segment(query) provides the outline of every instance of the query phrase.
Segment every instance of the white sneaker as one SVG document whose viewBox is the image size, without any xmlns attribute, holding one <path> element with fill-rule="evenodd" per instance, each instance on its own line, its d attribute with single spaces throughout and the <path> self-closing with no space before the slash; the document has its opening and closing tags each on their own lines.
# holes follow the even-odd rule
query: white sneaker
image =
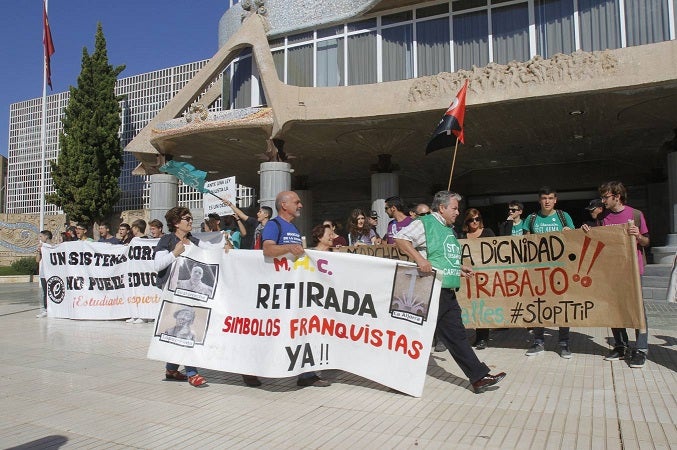
<svg viewBox="0 0 677 450">
<path fill-rule="evenodd" d="M 47 311 L 43 309 L 40 313 L 36 315 L 36 318 L 44 318 L 48 316 Z"/>
<path fill-rule="evenodd" d="M 138 324 L 145 323 L 144 319 L 138 318 L 136 318 L 133 322 L 133 323 Z"/>
<path fill-rule="evenodd" d="M 127 323 L 135 323 L 136 318 L 135 320 L 135 318 L 130 318 L 125 321 Z"/>
</svg>

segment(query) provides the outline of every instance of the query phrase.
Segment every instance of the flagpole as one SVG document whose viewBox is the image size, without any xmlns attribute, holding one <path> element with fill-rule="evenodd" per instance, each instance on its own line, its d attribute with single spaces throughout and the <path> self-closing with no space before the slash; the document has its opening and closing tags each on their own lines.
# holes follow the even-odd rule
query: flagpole
<svg viewBox="0 0 677 450">
<path fill-rule="evenodd" d="M 45 204 L 45 169 L 46 147 L 46 118 L 47 106 L 46 102 L 47 92 L 47 60 L 44 40 L 47 38 L 44 36 L 45 30 L 43 21 L 43 82 L 42 105 L 41 141 L 41 156 L 40 165 L 41 169 L 40 184 L 40 214 L 39 229 L 41 232 L 44 228 Z M 47 14 L 48 11 L 48 0 L 44 0 L 44 7 Z"/>
<path fill-rule="evenodd" d="M 454 150 L 449 180 L 448 187 L 448 192 L 450 189 L 451 183 L 453 175 L 454 168 L 458 145 L 459 141 L 457 137 Z"/>
</svg>

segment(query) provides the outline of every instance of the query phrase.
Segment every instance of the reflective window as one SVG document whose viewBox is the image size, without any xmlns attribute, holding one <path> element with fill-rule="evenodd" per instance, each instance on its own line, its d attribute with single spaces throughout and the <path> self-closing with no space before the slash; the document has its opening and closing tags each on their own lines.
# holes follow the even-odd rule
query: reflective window
<svg viewBox="0 0 677 450">
<path fill-rule="evenodd" d="M 310 44 L 293 47 L 288 49 L 287 62 L 287 84 L 296 86 L 313 87 L 313 46 Z"/>
<path fill-rule="evenodd" d="M 581 49 L 587 51 L 599 51 L 607 49 L 615 49 L 621 47 L 620 17 L 619 0 L 578 0 L 579 18 L 579 23 L 581 39 Z"/>
<path fill-rule="evenodd" d="M 506 64 L 511 61 L 525 61 L 529 59 L 530 55 L 529 49 L 528 14 L 528 7 L 526 3 L 509 6 L 492 9 L 493 50 L 494 56 L 493 61 L 502 64 Z"/>
<path fill-rule="evenodd" d="M 344 41 L 342 37 L 338 39 L 333 39 L 317 42 L 316 86 L 340 86 L 344 84 Z"/>
<path fill-rule="evenodd" d="M 567 54 L 575 51 L 575 36 L 573 18 L 573 0 L 535 0 L 535 9 L 537 36 L 537 53 L 543 57 L 547 58 L 557 53 L 563 53 Z"/>
<path fill-rule="evenodd" d="M 464 69 L 471 70 L 473 65 L 480 67 L 486 66 L 489 62 L 489 56 L 487 10 L 481 11 L 454 16 L 453 36 L 454 40 L 454 70 Z"/>
<path fill-rule="evenodd" d="M 418 76 L 435 75 L 439 73 L 451 70 L 449 20 L 445 16 L 444 18 L 428 20 L 417 23 L 417 54 L 418 62 L 417 64 Z"/>
<path fill-rule="evenodd" d="M 405 25 L 387 28 L 382 30 L 382 73 L 383 81 L 392 81 L 411 78 L 413 77 L 413 26 L 409 24 Z"/>
<path fill-rule="evenodd" d="M 348 81 L 349 85 L 365 84 L 376 83 L 377 79 L 376 62 L 376 31 L 373 32 L 348 36 Z"/>
<path fill-rule="evenodd" d="M 647 44 L 669 40 L 669 12 L 667 0 L 625 0 L 626 41 L 628 46 L 633 46 Z"/>
</svg>

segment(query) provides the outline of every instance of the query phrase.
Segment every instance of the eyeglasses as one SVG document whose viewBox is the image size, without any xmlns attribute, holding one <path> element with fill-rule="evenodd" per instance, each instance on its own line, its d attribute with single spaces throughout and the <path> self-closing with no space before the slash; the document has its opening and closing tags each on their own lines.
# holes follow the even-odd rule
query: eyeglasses
<svg viewBox="0 0 677 450">
<path fill-rule="evenodd" d="M 480 222 L 481 222 L 481 218 L 477 217 L 473 218 L 471 218 L 466 221 L 467 223 Z"/>
<path fill-rule="evenodd" d="M 516 212 L 521 210 L 518 208 L 509 208 L 510 213 L 511 212 Z"/>
<path fill-rule="evenodd" d="M 615 197 L 614 196 L 613 194 L 608 194 L 603 196 L 602 195 L 601 200 L 606 200 L 611 197 Z"/>
<path fill-rule="evenodd" d="M 423 216 L 431 214 L 431 213 L 429 210 L 428 212 L 418 213 L 415 214 L 418 216 Z"/>
<path fill-rule="evenodd" d="M 189 216 L 183 216 L 185 217 L 181 217 L 181 220 L 188 222 L 192 222 L 193 221 L 193 217 Z"/>
</svg>

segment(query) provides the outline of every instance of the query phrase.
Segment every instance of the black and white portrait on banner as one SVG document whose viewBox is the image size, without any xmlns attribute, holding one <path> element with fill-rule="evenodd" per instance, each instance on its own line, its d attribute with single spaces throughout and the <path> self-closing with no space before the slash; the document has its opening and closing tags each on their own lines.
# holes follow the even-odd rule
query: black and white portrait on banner
<svg viewBox="0 0 677 450">
<path fill-rule="evenodd" d="M 206 301 L 214 296 L 214 292 L 216 287 L 216 281 L 218 278 L 218 265 L 214 264 L 208 264 L 200 262 L 184 257 L 177 260 L 172 270 L 169 282 L 168 289 L 177 295 L 201 301 Z"/>
<path fill-rule="evenodd" d="M 193 347 L 196 345 L 203 345 L 205 338 L 211 310 L 210 308 L 195 306 L 163 301 L 160 312 L 158 322 L 156 326 L 155 336 L 159 336 L 161 341 L 167 342 L 185 347 Z"/>
<path fill-rule="evenodd" d="M 398 264 L 395 273 L 390 308 L 391 317 L 421 324 L 427 320 L 431 298 L 433 286 L 435 279 L 434 274 L 426 276 L 421 276 L 416 266 Z"/>
</svg>

